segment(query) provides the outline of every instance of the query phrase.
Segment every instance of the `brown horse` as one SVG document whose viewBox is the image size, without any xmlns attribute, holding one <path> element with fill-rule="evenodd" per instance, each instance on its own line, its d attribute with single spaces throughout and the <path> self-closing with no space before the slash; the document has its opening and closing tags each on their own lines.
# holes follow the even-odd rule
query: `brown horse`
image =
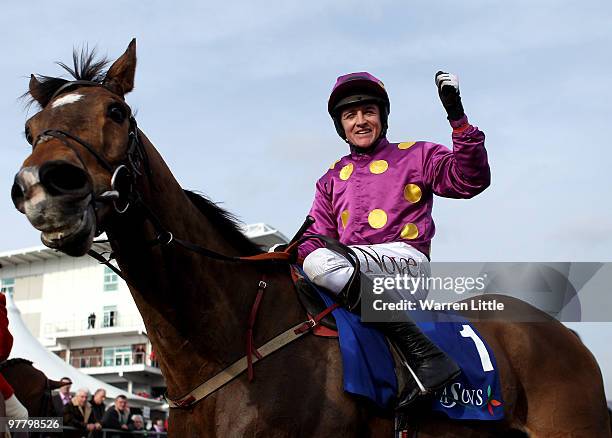
<svg viewBox="0 0 612 438">
<path fill-rule="evenodd" d="M 13 388 L 17 397 L 27 410 L 30 417 L 53 417 L 55 415 L 52 403 L 52 396 L 51 391 L 60 388 L 64 383 L 54 380 L 48 379 L 44 373 L 33 366 L 31 361 L 19 358 L 14 358 L 0 363 L 0 371 Z"/>
<path fill-rule="evenodd" d="M 182 189 L 148 138 L 138 130 L 123 96 L 133 89 L 137 50 L 133 40 L 124 54 L 103 74 L 103 63 L 94 62 L 92 56 L 75 57 L 75 83 L 56 78 L 31 76 L 29 93 L 42 109 L 26 123 L 26 137 L 34 148 L 17 175 L 11 194 L 16 206 L 42 234 L 43 243 L 73 256 L 86 254 L 96 233 L 105 231 L 145 323 L 167 383 L 169 396 L 177 399 L 245 355 L 245 334 L 250 311 L 263 275 L 267 282 L 255 333 L 255 345 L 260 345 L 305 319 L 304 312 L 296 300 L 286 264 L 234 262 L 187 250 L 177 238 L 231 256 L 256 254 L 259 250 L 241 234 L 229 215 L 209 201 Z M 251 384 L 244 374 L 203 400 L 184 409 L 171 409 L 170 432 L 174 437 L 241 436 L 274 437 L 393 436 L 393 414 L 379 411 L 343 392 L 342 367 L 337 341 L 305 336 L 255 365 L 255 379 Z M 600 371 L 592 355 L 575 336 L 555 320 L 538 323 L 481 322 L 475 325 L 495 352 L 502 381 L 506 420 L 494 423 L 454 422 L 425 413 L 418 413 L 418 436 L 499 436 L 516 429 L 535 437 L 569 436 L 610 437 L 610 430 Z M 521 313 L 538 312 L 525 303 L 505 298 L 506 304 Z M 205 147 L 199 159 L 206 166 Z"/>
</svg>

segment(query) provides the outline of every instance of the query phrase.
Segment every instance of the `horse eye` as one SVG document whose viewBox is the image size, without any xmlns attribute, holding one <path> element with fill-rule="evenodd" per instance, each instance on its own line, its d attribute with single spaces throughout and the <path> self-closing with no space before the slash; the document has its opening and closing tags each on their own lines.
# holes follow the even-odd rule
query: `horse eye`
<svg viewBox="0 0 612 438">
<path fill-rule="evenodd" d="M 108 110 L 108 115 L 113 121 L 117 123 L 121 123 L 125 120 L 126 116 L 124 109 L 120 106 L 115 104 L 116 105 L 111 105 Z"/>
<path fill-rule="evenodd" d="M 33 142 L 33 138 L 29 127 L 27 125 L 25 128 L 25 132 L 24 133 L 27 141 L 31 146 Z"/>
</svg>

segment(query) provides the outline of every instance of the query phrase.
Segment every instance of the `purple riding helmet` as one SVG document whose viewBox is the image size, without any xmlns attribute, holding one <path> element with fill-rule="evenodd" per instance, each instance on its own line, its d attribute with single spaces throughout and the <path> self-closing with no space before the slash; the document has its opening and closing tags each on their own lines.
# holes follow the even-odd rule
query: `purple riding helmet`
<svg viewBox="0 0 612 438">
<path fill-rule="evenodd" d="M 334 122 L 335 127 L 338 134 L 343 140 L 346 140 L 346 136 L 340 120 L 340 115 L 343 109 L 348 106 L 359 103 L 375 103 L 380 107 L 381 129 L 380 139 L 386 135 L 388 118 L 390 111 L 390 101 L 384 86 L 383 82 L 367 72 L 358 72 L 348 74 L 338 77 L 336 82 L 332 90 L 328 103 L 328 111 Z"/>
</svg>

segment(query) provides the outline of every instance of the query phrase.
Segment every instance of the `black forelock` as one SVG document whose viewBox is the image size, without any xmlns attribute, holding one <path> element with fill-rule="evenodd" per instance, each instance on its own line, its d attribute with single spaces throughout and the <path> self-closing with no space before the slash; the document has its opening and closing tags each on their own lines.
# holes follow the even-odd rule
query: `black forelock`
<svg viewBox="0 0 612 438">
<path fill-rule="evenodd" d="M 104 57 L 98 57 L 95 48 L 90 50 L 88 47 L 84 47 L 79 50 L 74 49 L 72 59 L 72 67 L 62 62 L 56 63 L 71 75 L 72 80 L 81 80 L 99 83 L 103 83 L 106 75 L 106 68 L 109 63 L 108 59 Z M 43 75 L 35 75 L 39 83 L 38 89 L 38 93 L 42 98 L 42 100 L 50 100 L 57 90 L 71 80 L 60 77 L 56 77 Z M 29 90 L 20 97 L 27 99 L 27 104 L 30 105 L 36 101 Z"/>
</svg>

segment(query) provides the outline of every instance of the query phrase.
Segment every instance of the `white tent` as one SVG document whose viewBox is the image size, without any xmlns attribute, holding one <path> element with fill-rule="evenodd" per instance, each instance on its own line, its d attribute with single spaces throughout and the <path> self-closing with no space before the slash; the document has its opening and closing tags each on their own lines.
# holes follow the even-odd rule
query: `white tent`
<svg viewBox="0 0 612 438">
<path fill-rule="evenodd" d="M 59 357 L 45 348 L 30 332 L 23 322 L 20 312 L 10 295 L 6 293 L 7 308 L 9 323 L 9 328 L 14 340 L 10 358 L 24 358 L 32 361 L 34 366 L 45 373 L 48 378 L 59 381 L 62 377 L 69 377 L 72 381 L 72 391 L 81 388 L 87 388 L 92 392 L 99 388 L 105 389 L 108 398 L 112 399 L 121 394 L 125 395 L 129 400 L 131 405 L 135 407 L 149 406 L 160 409 L 162 402 L 145 398 L 129 393 L 81 372 L 64 361 Z"/>
</svg>

